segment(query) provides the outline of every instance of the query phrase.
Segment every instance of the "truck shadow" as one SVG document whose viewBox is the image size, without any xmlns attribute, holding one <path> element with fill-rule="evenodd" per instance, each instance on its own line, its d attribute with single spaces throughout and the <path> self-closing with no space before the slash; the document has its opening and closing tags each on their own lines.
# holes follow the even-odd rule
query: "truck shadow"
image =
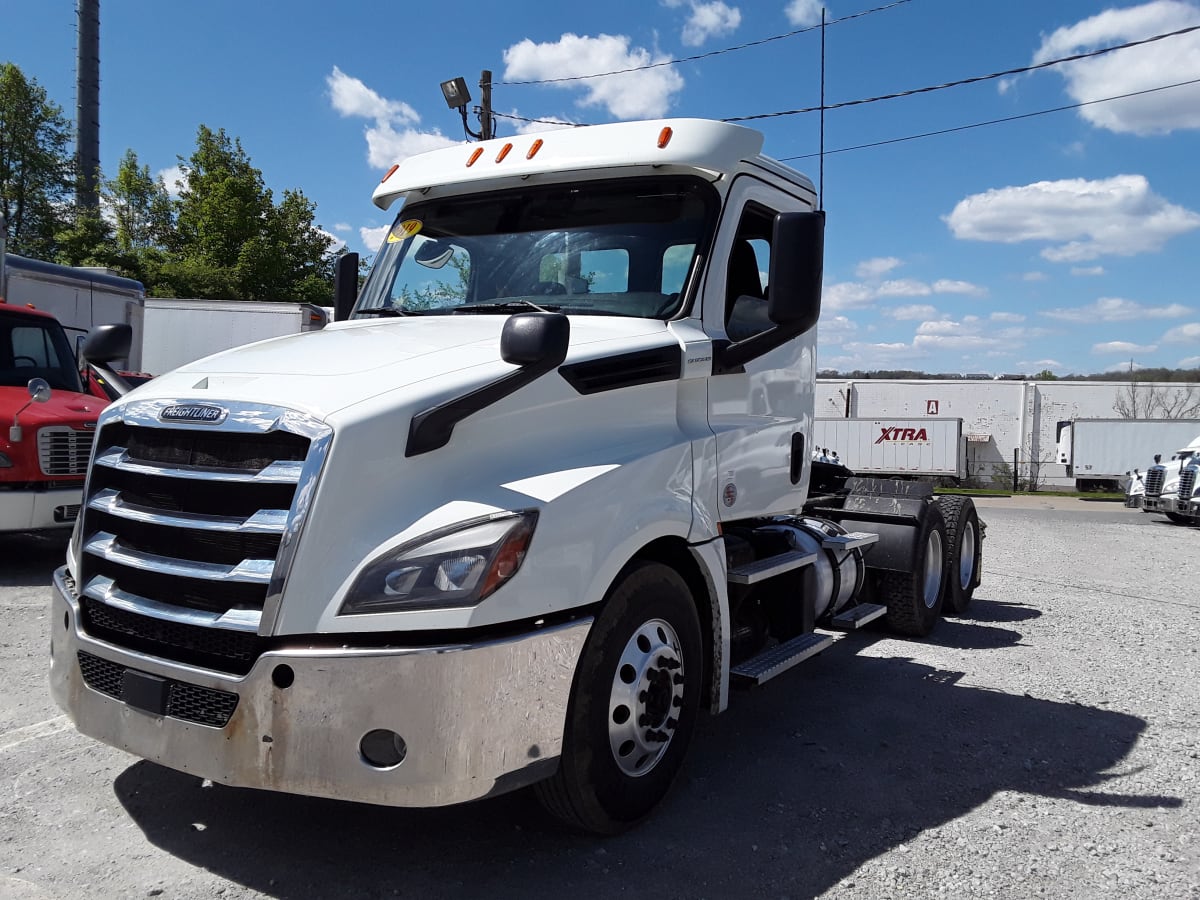
<svg viewBox="0 0 1200 900">
<path fill-rule="evenodd" d="M 69 539 L 69 531 L 54 531 L 39 533 L 0 534 L 0 587 L 33 587 L 51 584 L 53 571 L 63 563 Z"/>
<path fill-rule="evenodd" d="M 987 802 L 999 790 L 1116 807 L 1179 807 L 1181 800 L 1166 796 L 1124 796 L 1103 790 L 1147 724 L 1135 716 L 964 685 L 959 672 L 940 671 L 904 658 L 852 657 L 871 637 L 854 636 L 757 691 L 734 694 L 727 714 L 702 718 L 684 773 L 670 798 L 653 818 L 625 836 L 600 840 L 565 832 L 542 814 L 528 791 L 455 808 L 402 810 L 214 786 L 147 762 L 136 763 L 115 779 L 115 795 L 152 843 L 181 859 L 259 892 L 280 898 L 417 896 L 421 897 L 562 895 L 675 897 L 814 896 L 835 886 L 866 862 Z M 963 618 L 939 628 L 939 642 L 972 647 L 1009 646 L 1021 635 Z M 982 604 L 976 614 L 1002 622 L 1018 621 L 1030 611 L 1002 604 Z"/>
</svg>

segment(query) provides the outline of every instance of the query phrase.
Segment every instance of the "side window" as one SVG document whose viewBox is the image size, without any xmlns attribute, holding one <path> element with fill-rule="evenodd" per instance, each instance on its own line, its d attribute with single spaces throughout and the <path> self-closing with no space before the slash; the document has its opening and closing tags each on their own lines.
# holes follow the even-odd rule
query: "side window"
<svg viewBox="0 0 1200 900">
<path fill-rule="evenodd" d="M 661 294 L 670 295 L 682 292 L 684 284 L 695 250 L 695 243 L 675 245 L 667 248 L 663 256 L 662 265 Z"/>
<path fill-rule="evenodd" d="M 13 328 L 11 335 L 14 361 L 17 366 L 32 366 L 46 368 L 57 368 L 59 364 L 58 358 L 49 342 L 46 329 L 39 327 L 18 327 Z"/>
<path fill-rule="evenodd" d="M 735 342 L 747 339 L 770 328 L 772 324 L 767 315 L 767 277 L 770 270 L 771 246 L 774 213 L 756 204 L 748 204 L 744 211 L 731 249 L 726 281 L 725 323 L 727 336 Z"/>
</svg>

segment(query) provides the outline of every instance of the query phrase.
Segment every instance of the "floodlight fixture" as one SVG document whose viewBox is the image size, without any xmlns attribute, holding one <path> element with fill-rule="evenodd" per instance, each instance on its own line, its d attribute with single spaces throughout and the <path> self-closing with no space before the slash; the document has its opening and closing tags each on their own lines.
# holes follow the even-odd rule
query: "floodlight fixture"
<svg viewBox="0 0 1200 900">
<path fill-rule="evenodd" d="M 441 83 L 441 89 L 449 108 L 454 109 L 464 109 L 472 101 L 467 84 L 464 78 L 458 77 Z"/>
</svg>

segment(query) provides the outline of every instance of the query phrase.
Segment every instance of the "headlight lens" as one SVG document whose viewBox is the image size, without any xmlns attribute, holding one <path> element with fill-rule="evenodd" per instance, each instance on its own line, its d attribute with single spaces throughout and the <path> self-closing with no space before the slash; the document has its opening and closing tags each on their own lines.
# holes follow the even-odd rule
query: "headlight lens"
<svg viewBox="0 0 1200 900">
<path fill-rule="evenodd" d="M 1179 489 L 1179 479 L 1177 478 L 1165 483 L 1162 489 L 1162 494 L 1168 494 L 1177 493 Z"/>
<path fill-rule="evenodd" d="M 523 511 L 477 519 L 426 536 L 390 551 L 369 563 L 356 580 L 339 610 L 339 615 L 369 614 L 395 611 L 474 606 L 516 574 L 524 560 L 537 520 L 537 511 Z"/>
</svg>

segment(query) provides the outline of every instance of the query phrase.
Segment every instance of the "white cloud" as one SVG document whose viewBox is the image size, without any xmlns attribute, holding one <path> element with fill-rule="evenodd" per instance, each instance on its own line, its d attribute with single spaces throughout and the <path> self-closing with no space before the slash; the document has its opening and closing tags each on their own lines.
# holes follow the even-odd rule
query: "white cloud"
<svg viewBox="0 0 1200 900">
<path fill-rule="evenodd" d="M 833 317 L 823 317 L 820 322 L 818 330 L 818 335 L 822 344 L 842 344 L 856 332 L 858 328 L 857 324 L 845 316 L 835 316 Z"/>
<path fill-rule="evenodd" d="M 1165 333 L 1161 340 L 1168 343 L 1187 343 L 1200 341 L 1200 323 L 1188 323 L 1172 329 Z"/>
<path fill-rule="evenodd" d="M 1159 307 L 1146 307 L 1133 301 L 1120 298 L 1101 298 L 1093 303 L 1081 307 L 1067 308 L 1057 308 L 1041 312 L 1044 316 L 1057 320 L 1084 323 L 1099 321 L 1108 322 L 1139 321 L 1144 319 L 1179 318 L 1191 312 L 1189 308 L 1177 303 Z"/>
<path fill-rule="evenodd" d="M 791 0 L 785 8 L 785 13 L 789 21 L 794 25 L 802 27 L 815 25 L 821 22 L 823 4 L 822 0 Z"/>
<path fill-rule="evenodd" d="M 1013 243 L 1039 241 L 1055 244 L 1041 251 L 1043 258 L 1053 262 L 1082 262 L 1106 255 L 1128 256 L 1160 250 L 1168 239 L 1200 227 L 1200 214 L 1172 204 L 1154 193 L 1143 175 L 1122 175 L 1095 181 L 1072 179 L 989 190 L 963 199 L 945 219 L 957 239 Z"/>
<path fill-rule="evenodd" d="M 1018 323 L 1024 321 L 1026 317 L 1020 314 L 1005 312 L 993 312 L 989 317 L 991 321 L 998 322 Z"/>
<path fill-rule="evenodd" d="M 1105 267 L 1097 265 L 1089 267 L 1072 267 L 1070 271 L 1071 275 L 1081 277 L 1090 277 L 1103 276 L 1106 272 Z"/>
<path fill-rule="evenodd" d="M 332 228 L 335 232 L 348 232 L 352 230 L 352 226 L 347 223 L 341 222 L 333 225 Z"/>
<path fill-rule="evenodd" d="M 896 279 L 882 282 L 876 289 L 876 295 L 880 297 L 904 297 L 927 296 L 931 294 L 932 290 L 928 284 L 912 279 Z"/>
<path fill-rule="evenodd" d="M 1123 341 L 1113 341 L 1093 345 L 1092 354 L 1118 354 L 1141 353 L 1151 353 L 1157 349 L 1157 345 L 1140 345 Z"/>
<path fill-rule="evenodd" d="M 1181 360 L 1176 364 L 1181 368 L 1191 368 L 1200 367 L 1200 356 L 1192 356 Z"/>
<path fill-rule="evenodd" d="M 383 243 L 392 226 L 389 225 L 375 227 L 360 227 L 359 232 L 362 243 L 371 253 L 376 252 Z"/>
<path fill-rule="evenodd" d="M 925 320 L 937 314 L 936 308 L 930 305 L 920 304 L 913 304 L 893 308 L 889 310 L 883 310 L 884 314 L 901 321 L 908 320 Z"/>
<path fill-rule="evenodd" d="M 914 337 L 913 343 L 914 349 L 925 350 L 967 350 L 976 351 L 1002 347 L 1005 345 L 998 339 L 972 334 L 919 334 Z"/>
<path fill-rule="evenodd" d="M 540 80 L 618 71 L 666 61 L 670 58 L 639 47 L 630 48 L 630 37 L 619 35 L 579 36 L 567 32 L 555 43 L 535 43 L 529 38 L 511 46 L 503 52 L 505 80 Z M 663 66 L 601 78 L 553 83 L 549 87 L 585 91 L 578 103 L 582 106 L 603 106 L 614 117 L 620 119 L 657 118 L 666 114 L 673 98 L 684 86 L 684 79 L 672 67 Z"/>
<path fill-rule="evenodd" d="M 156 177 L 165 187 L 169 195 L 174 199 L 178 199 L 182 191 L 186 187 L 185 170 L 178 164 L 161 170 L 157 173 Z"/>
<path fill-rule="evenodd" d="M 1195 32 L 1058 66 L 1052 69 L 1065 79 L 1067 94 L 1076 102 L 1086 102 L 1200 78 L 1200 33 Z M 1157 0 L 1136 6 L 1107 10 L 1047 35 L 1033 58 L 1034 64 L 1082 52 L 1142 39 L 1200 23 L 1200 6 L 1181 0 Z M 1200 128 L 1200 85 L 1191 85 L 1079 108 L 1079 115 L 1092 125 L 1112 131 L 1141 135 L 1160 134 L 1183 128 Z"/>
<path fill-rule="evenodd" d="M 1040 282 L 1048 280 L 1048 276 L 1044 273 L 1039 271 L 1031 271 L 1024 273 L 1021 277 L 1022 280 L 1028 282 Z"/>
<path fill-rule="evenodd" d="M 519 123 L 516 128 L 518 134 L 532 134 L 565 129 L 575 127 L 576 123 L 554 116 L 542 116 L 540 121 Z M 516 115 L 516 110 L 513 110 L 513 115 Z"/>
<path fill-rule="evenodd" d="M 966 329 L 963 323 L 946 319 L 941 320 L 925 321 L 918 326 L 916 334 L 921 335 L 936 335 L 957 334 L 962 333 Z"/>
<path fill-rule="evenodd" d="M 822 297 L 822 305 L 824 309 L 833 310 L 862 309 L 872 306 L 877 296 L 876 290 L 867 285 L 855 282 L 843 282 L 824 286 Z"/>
<path fill-rule="evenodd" d="M 379 169 L 385 169 L 411 155 L 460 143 L 443 135 L 439 130 L 421 131 L 415 127 L 420 121 L 418 114 L 406 103 L 385 98 L 367 86 L 360 80 L 346 74 L 334 65 L 333 72 L 325 79 L 329 88 L 331 105 L 341 116 L 369 119 L 372 123 L 364 129 L 368 150 L 367 157 L 370 165 Z"/>
<path fill-rule="evenodd" d="M 692 2 L 691 7 L 691 14 L 684 26 L 681 35 L 681 41 L 685 46 L 696 47 L 710 39 L 731 33 L 741 24 L 741 11 L 736 7 L 731 7 L 720 0 L 711 0 L 711 2 Z"/>
<path fill-rule="evenodd" d="M 346 241 L 341 237 L 329 231 L 317 227 L 317 231 L 327 238 L 329 242 L 326 253 L 336 253 L 347 246 Z"/>
<path fill-rule="evenodd" d="M 959 280 L 939 279 L 933 283 L 932 289 L 935 294 L 955 294 L 978 297 L 987 295 L 987 289 L 968 282 Z"/>
<path fill-rule="evenodd" d="M 903 263 L 900 259 L 893 257 L 877 257 L 860 262 L 856 267 L 855 273 L 858 278 L 866 280 L 872 280 L 880 278 Z"/>
</svg>

